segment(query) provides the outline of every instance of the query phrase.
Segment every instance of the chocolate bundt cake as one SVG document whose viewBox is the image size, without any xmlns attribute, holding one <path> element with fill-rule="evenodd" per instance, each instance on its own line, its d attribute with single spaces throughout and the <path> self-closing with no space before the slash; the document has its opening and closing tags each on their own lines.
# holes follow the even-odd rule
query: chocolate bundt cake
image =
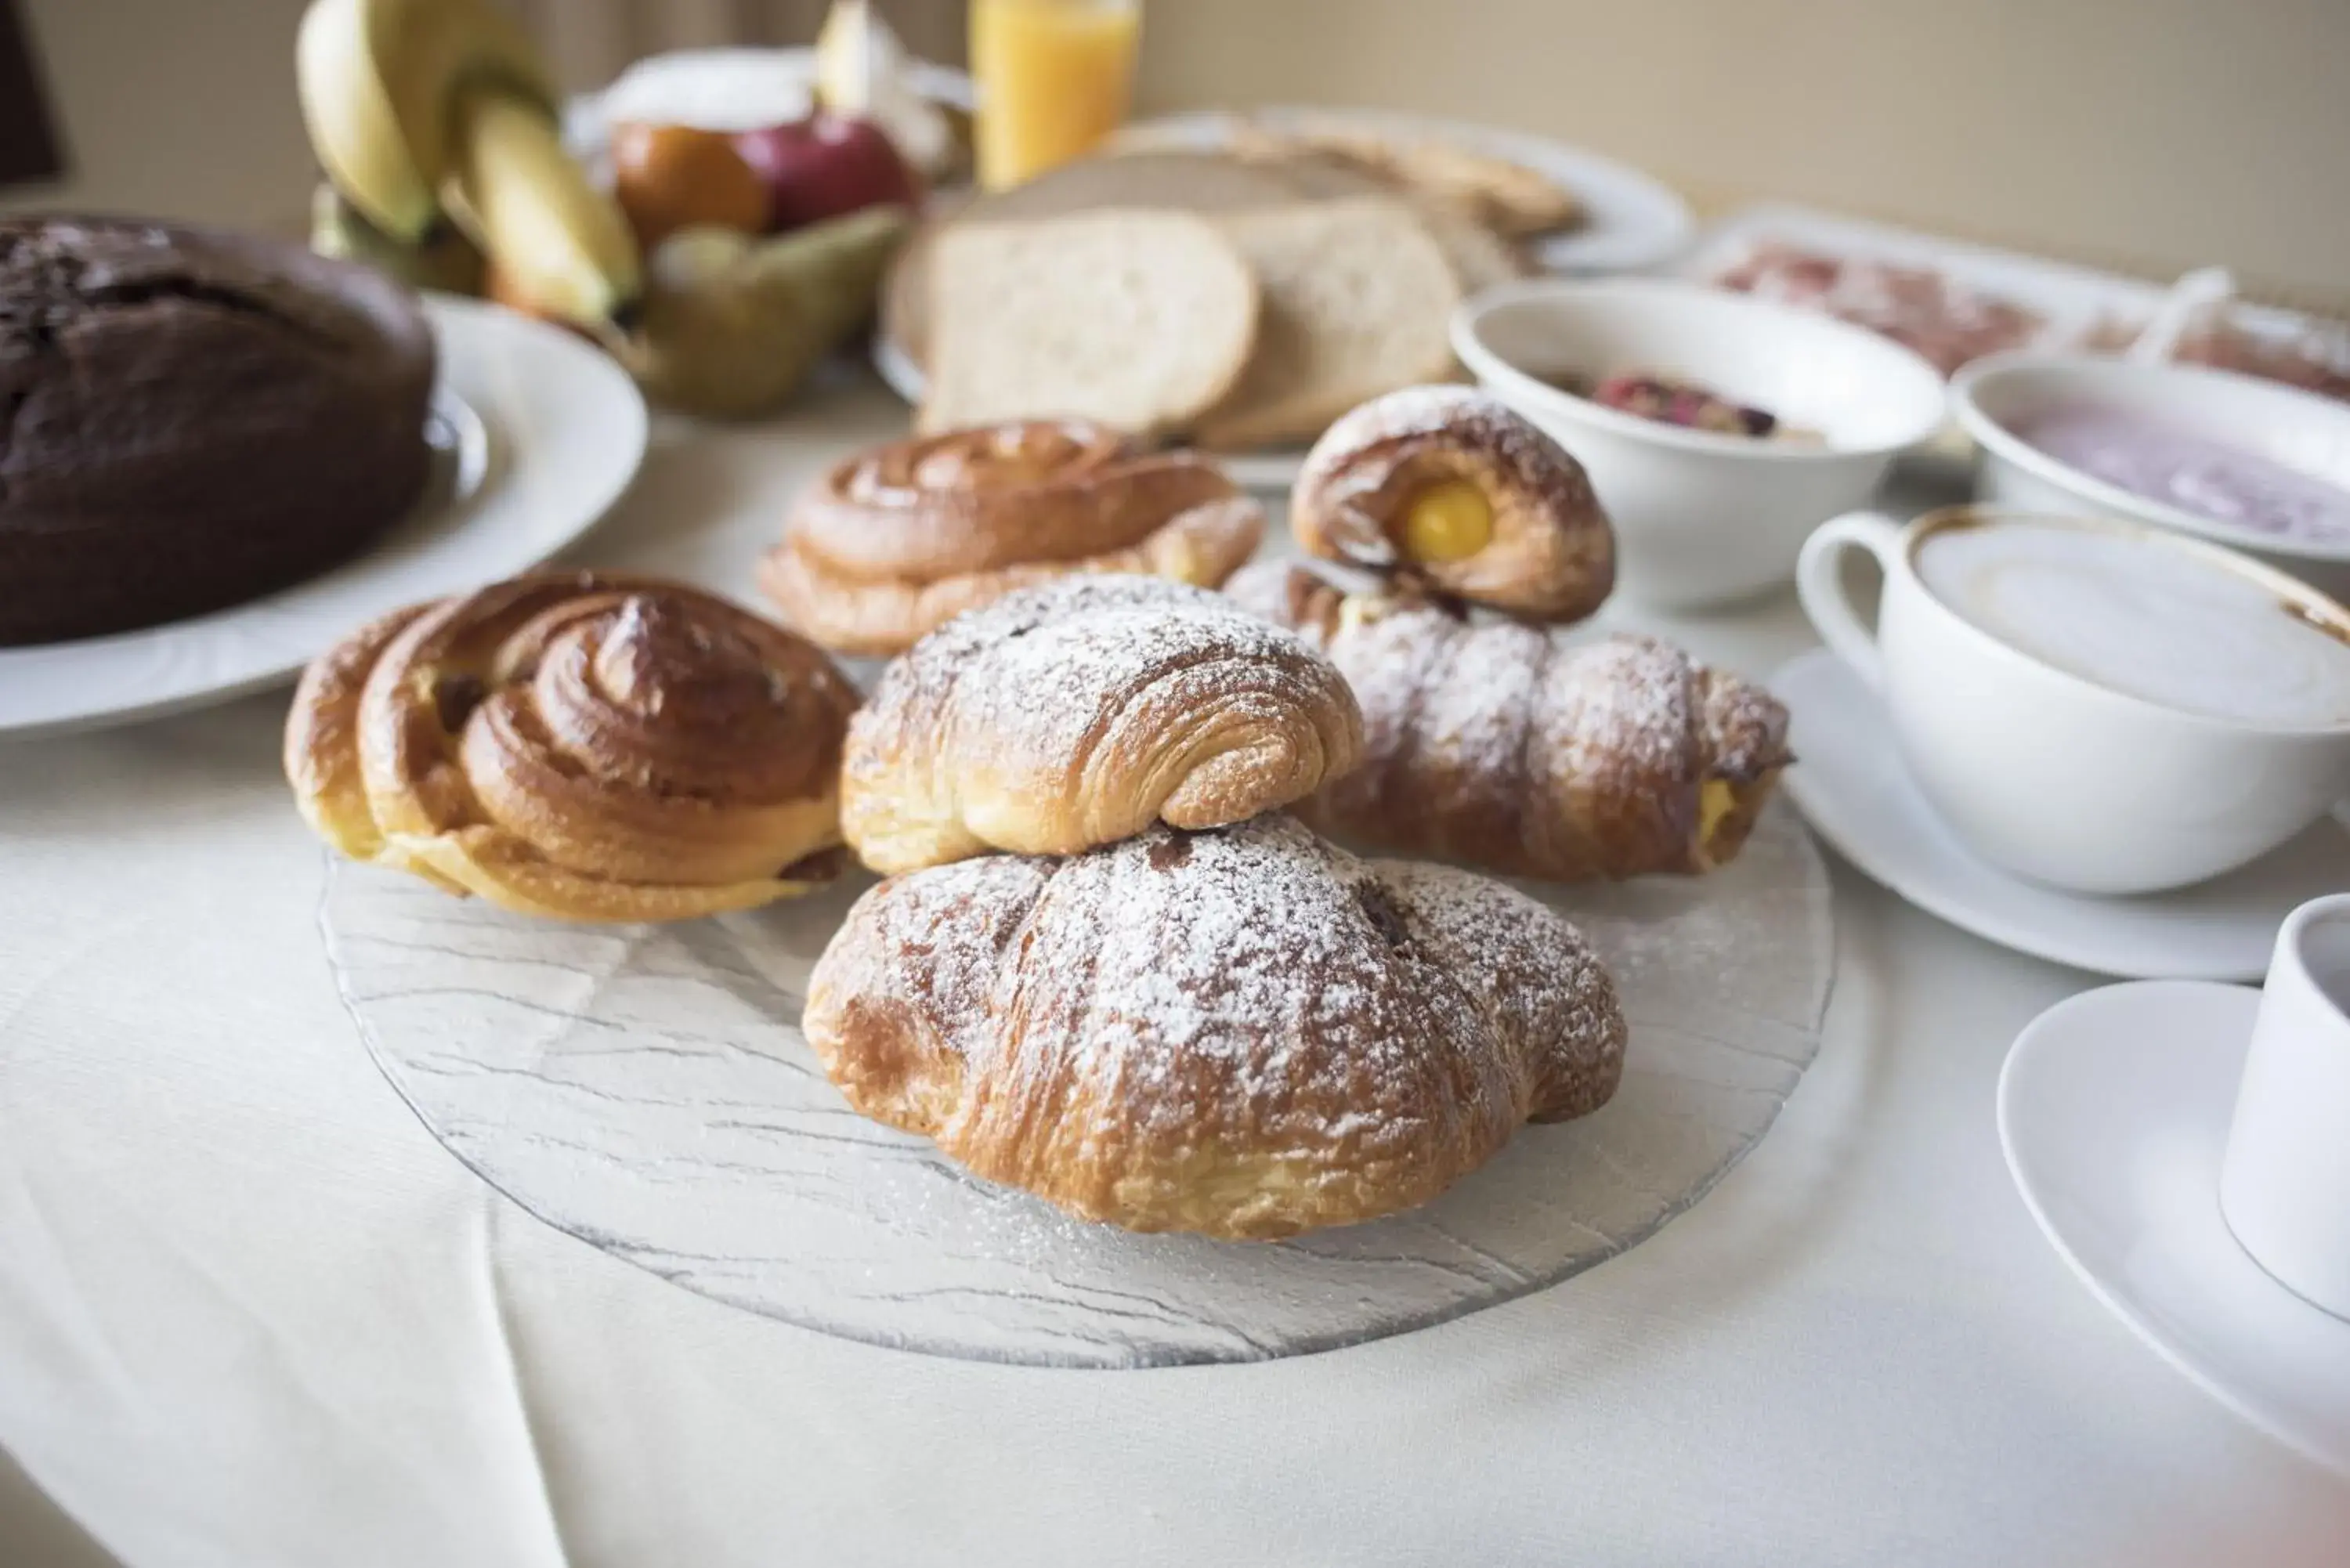
<svg viewBox="0 0 2350 1568">
<path fill-rule="evenodd" d="M 48 642 L 156 625 L 246 600 L 310 576 L 355 555 L 415 504 L 431 471 L 425 423 L 436 358 L 431 328 L 412 296 L 373 272 L 260 237 L 130 220 L 31 217 L 0 221 L 0 646 Z"/>
</svg>

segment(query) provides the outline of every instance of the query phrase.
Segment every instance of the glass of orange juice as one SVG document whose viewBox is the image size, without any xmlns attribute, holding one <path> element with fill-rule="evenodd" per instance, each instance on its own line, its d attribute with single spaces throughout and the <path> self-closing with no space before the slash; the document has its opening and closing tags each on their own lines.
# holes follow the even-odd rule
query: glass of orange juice
<svg viewBox="0 0 2350 1568">
<path fill-rule="evenodd" d="M 983 188 L 1002 190 L 1088 152 L 1124 120 L 1128 110 L 1140 31 L 1140 0 L 970 0 L 970 55 L 980 99 L 975 136 L 978 174 Z"/>
</svg>

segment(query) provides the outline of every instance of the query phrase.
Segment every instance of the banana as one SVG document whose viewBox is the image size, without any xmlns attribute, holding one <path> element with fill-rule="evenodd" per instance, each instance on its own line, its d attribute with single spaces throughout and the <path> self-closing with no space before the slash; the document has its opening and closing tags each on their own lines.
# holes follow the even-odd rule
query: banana
<svg viewBox="0 0 2350 1568">
<path fill-rule="evenodd" d="M 300 100 L 310 139 L 332 182 L 373 225 L 395 241 L 413 244 L 430 230 L 440 213 L 439 186 L 452 165 L 451 111 L 460 88 L 491 80 L 554 111 L 556 94 L 527 36 L 510 18 L 479 0 L 313 0 L 296 33 L 296 72 Z"/>
<path fill-rule="evenodd" d="M 314 191 L 310 243 L 313 251 L 322 255 L 355 261 L 376 268 L 410 287 L 479 296 L 484 286 L 484 258 L 471 240 L 453 225 L 439 229 L 419 245 L 397 244 L 380 233 L 328 182 L 323 182 Z"/>
<path fill-rule="evenodd" d="M 423 235 L 438 213 L 438 199 L 403 138 L 387 85 L 376 70 L 369 45 L 365 0 L 315 0 L 306 12 L 297 33 L 296 57 L 298 96 L 310 143 L 332 183 L 375 228 L 398 243 L 413 243 Z"/>
<path fill-rule="evenodd" d="M 456 169 L 446 203 L 462 226 L 474 237 L 515 293 L 546 314 L 589 327 L 609 324 L 628 311 L 640 295 L 640 261 L 637 243 L 614 199 L 595 186 L 562 146 L 557 124 L 545 109 L 488 82 L 461 90 L 455 108 Z"/>
<path fill-rule="evenodd" d="M 565 319 L 598 327 L 627 309 L 639 293 L 639 253 L 619 210 L 562 151 L 557 131 L 558 98 L 525 33 L 486 0 L 312 0 L 296 36 L 297 82 L 309 138 L 332 185 L 358 213 L 395 245 L 419 246 L 448 215 L 489 254 L 502 277 L 536 308 Z"/>
</svg>

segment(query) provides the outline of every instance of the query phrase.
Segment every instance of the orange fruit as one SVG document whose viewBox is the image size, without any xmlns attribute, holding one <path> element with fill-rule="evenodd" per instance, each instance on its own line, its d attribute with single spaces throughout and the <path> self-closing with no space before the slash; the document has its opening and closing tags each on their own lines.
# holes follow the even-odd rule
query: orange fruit
<svg viewBox="0 0 2350 1568">
<path fill-rule="evenodd" d="M 729 135 L 684 126 L 628 122 L 616 127 L 610 140 L 616 197 L 643 247 L 649 250 L 679 228 L 695 225 L 716 225 L 757 234 L 768 227 L 769 198 L 764 182 L 743 159 Z"/>
</svg>

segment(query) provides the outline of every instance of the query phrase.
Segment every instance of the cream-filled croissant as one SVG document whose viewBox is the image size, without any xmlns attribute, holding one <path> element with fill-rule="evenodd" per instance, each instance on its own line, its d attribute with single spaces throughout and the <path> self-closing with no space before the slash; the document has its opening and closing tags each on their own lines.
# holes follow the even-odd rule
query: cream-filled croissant
<svg viewBox="0 0 2350 1568">
<path fill-rule="evenodd" d="M 652 578 L 549 571 L 395 613 L 356 632 L 306 671 L 288 716 L 284 763 L 304 816 L 336 849 L 520 911 L 580 920 L 670 920 L 744 908 L 807 891 L 838 871 L 837 763 L 856 691 L 821 652 L 797 636 L 693 588 Z"/>
<path fill-rule="evenodd" d="M 1613 589 L 1615 568 L 1614 532 L 1580 463 L 1547 435 L 1490 393 L 1466 386 L 1433 385 L 1406 389 L 1362 404 L 1332 425 L 1309 452 L 1295 489 L 1290 513 L 1292 531 L 1306 554 L 1362 567 L 1430 592 L 1492 607 L 1530 619 L 1568 623 L 1594 613 Z"/>
<path fill-rule="evenodd" d="M 1589 639 L 1509 621 L 1477 623 L 1438 603 L 1391 590 L 1348 594 L 1306 567 L 1269 561 L 1243 570 L 1229 587 L 1234 600 L 1304 636 L 1343 670 L 1365 713 L 1364 763 L 1295 809 L 1307 821 L 1348 839 L 1396 851 L 1445 857 L 1510 874 L 1562 881 L 1712 869 L 1735 857 L 1788 761 L 1786 709 L 1767 692 L 1649 637 L 1621 635 Z"/>
<path fill-rule="evenodd" d="M 1137 1229 L 1263 1239 L 1370 1219 L 1423 1203 L 1497 1153 L 1521 1125 L 1588 1114 L 1611 1097 L 1621 1074 L 1627 1027 L 1611 981 L 1575 929 L 1549 909 L 1491 879 L 1441 866 L 1358 860 L 1282 814 L 1214 832 L 1165 830 L 1066 859 L 995 855 L 889 878 L 862 897 L 815 969 L 802 1028 L 830 1077 L 864 1115 L 926 1137 L 980 1176 L 1025 1189 L 1079 1216 Z"/>
<path fill-rule="evenodd" d="M 1214 593 L 1146 576 L 1075 576 L 1011 595 L 951 621 L 893 664 L 851 725 L 842 774 L 843 833 L 865 863 L 884 873 L 910 870 L 995 850 L 1066 855 L 1132 836 L 1159 821 L 1191 829 L 1231 824 L 1303 798 L 1354 764 L 1362 742 L 1359 711 L 1339 672 L 1302 641 Z"/>
</svg>

